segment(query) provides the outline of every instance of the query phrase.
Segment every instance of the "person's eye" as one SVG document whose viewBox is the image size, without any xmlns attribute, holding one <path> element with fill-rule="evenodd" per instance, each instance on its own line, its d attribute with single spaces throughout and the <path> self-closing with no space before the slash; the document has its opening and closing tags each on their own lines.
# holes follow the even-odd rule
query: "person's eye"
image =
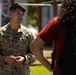
<svg viewBox="0 0 76 75">
<path fill-rule="evenodd" d="M 19 14 L 20 16 L 20 13 L 16 13 Z"/>
</svg>

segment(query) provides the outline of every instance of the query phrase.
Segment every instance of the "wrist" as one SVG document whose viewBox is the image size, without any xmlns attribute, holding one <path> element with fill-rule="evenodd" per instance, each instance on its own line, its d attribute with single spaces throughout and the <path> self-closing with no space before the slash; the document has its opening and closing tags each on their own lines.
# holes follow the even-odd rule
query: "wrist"
<svg viewBox="0 0 76 75">
<path fill-rule="evenodd" d="M 27 61 L 26 60 L 26 59 L 25 55 L 21 56 L 24 57 L 24 61 L 23 62 Z"/>
</svg>

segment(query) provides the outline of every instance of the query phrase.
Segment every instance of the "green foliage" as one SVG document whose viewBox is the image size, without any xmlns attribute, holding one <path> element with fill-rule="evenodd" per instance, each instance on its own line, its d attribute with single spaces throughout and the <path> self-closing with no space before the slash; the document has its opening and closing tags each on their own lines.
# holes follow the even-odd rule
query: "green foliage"
<svg viewBox="0 0 76 75">
<path fill-rule="evenodd" d="M 35 65 L 37 66 L 30 66 L 31 75 L 53 75 L 53 73 L 47 70 L 44 66 L 40 65 Z"/>
<path fill-rule="evenodd" d="M 32 25 L 33 26 L 38 25 L 38 6 L 29 6 L 28 9 L 28 16 L 29 14 L 28 20 L 28 24 Z M 28 3 L 38 3 L 38 0 L 28 0 Z M 51 1 L 49 0 L 42 0 L 42 2 L 47 1 Z"/>
<path fill-rule="evenodd" d="M 37 25 L 38 21 L 38 7 L 36 6 L 29 6 L 28 9 L 28 16 L 29 14 L 28 20 L 28 24 L 29 24 L 33 26 Z M 28 3 L 38 3 L 38 0 L 28 0 Z"/>
<path fill-rule="evenodd" d="M 30 7 L 29 5 L 28 9 L 29 17 L 28 18 L 28 22 L 29 24 L 34 26 L 37 25 L 38 13 L 38 7 L 34 6 L 32 6 Z"/>
<path fill-rule="evenodd" d="M 35 3 L 39 0 L 28 0 L 29 3 Z"/>
<path fill-rule="evenodd" d="M 39 1 L 37 0 L 28 0 L 28 2 L 33 3 L 35 3 Z M 42 2 L 47 1 L 51 1 L 49 0 L 42 0 Z"/>
</svg>

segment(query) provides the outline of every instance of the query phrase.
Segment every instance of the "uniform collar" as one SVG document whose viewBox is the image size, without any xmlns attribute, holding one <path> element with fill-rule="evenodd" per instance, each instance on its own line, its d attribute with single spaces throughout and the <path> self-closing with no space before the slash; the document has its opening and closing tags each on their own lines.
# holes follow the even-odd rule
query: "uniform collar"
<svg viewBox="0 0 76 75">
<path fill-rule="evenodd" d="M 20 28 L 19 26 L 18 30 L 12 30 L 12 28 L 10 26 L 10 21 L 7 25 L 7 29 L 10 33 L 15 32 L 23 32 L 21 31 L 22 27 L 22 24 L 20 24 Z"/>
</svg>

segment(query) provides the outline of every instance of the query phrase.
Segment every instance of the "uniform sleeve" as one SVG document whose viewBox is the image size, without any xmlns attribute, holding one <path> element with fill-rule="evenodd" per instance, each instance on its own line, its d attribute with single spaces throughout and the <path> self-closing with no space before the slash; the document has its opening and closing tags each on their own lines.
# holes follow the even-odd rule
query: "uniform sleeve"
<svg viewBox="0 0 76 75">
<path fill-rule="evenodd" d="M 5 60 L 5 56 L 2 55 L 0 51 L 0 63 L 3 65 L 5 65 L 4 58 Z M 0 48 L 0 50 L 1 50 L 1 49 Z"/>
<path fill-rule="evenodd" d="M 56 24 L 56 23 L 55 19 L 51 19 L 53 20 L 50 20 L 44 28 L 39 32 L 38 36 L 46 43 L 51 42 L 55 40 L 56 40 L 57 37 L 58 27 Z"/>
<path fill-rule="evenodd" d="M 0 65 L 5 65 L 5 62 L 4 61 L 5 57 L 2 52 L 1 41 L 0 43 Z M 0 37 L 1 37 L 1 36 L 0 35 Z"/>
<path fill-rule="evenodd" d="M 29 48 L 29 44 L 28 46 L 27 55 L 25 55 L 25 59 L 24 63 L 27 64 L 31 64 L 35 62 L 36 60 L 35 56 L 32 54 Z M 29 43 L 30 44 L 34 38 L 34 35 L 31 33 L 30 32 L 29 39 L 30 40 Z"/>
</svg>

